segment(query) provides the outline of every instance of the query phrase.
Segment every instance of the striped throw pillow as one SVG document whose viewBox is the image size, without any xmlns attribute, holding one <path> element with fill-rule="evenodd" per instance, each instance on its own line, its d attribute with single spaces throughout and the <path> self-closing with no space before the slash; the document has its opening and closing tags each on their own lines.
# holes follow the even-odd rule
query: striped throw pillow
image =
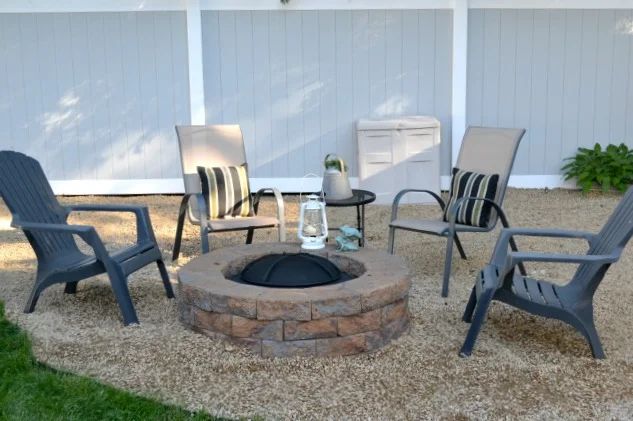
<svg viewBox="0 0 633 421">
<path fill-rule="evenodd" d="M 204 167 L 198 166 L 197 169 L 201 183 L 201 189 L 207 205 L 207 219 L 215 219 L 229 217 L 245 217 L 254 215 L 246 163 L 241 166 L 219 167 Z"/>
<path fill-rule="evenodd" d="M 498 174 L 490 175 L 464 171 L 454 167 L 448 202 L 444 212 L 444 221 L 448 222 L 451 209 L 458 199 L 464 197 L 471 197 L 486 198 L 492 200 L 495 198 L 499 176 Z M 457 212 L 456 219 L 456 223 L 478 227 L 487 227 L 492 209 L 492 204 L 480 200 L 474 201 L 464 201 Z"/>
</svg>

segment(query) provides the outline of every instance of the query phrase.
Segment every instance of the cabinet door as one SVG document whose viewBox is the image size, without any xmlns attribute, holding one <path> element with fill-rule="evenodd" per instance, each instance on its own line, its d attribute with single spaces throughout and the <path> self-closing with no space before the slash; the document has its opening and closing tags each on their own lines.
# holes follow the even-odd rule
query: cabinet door
<svg viewBox="0 0 633 421">
<path fill-rule="evenodd" d="M 359 180 L 360 188 L 374 192 L 376 195 L 376 204 L 388 204 L 392 203 L 395 185 L 393 174 L 393 167 L 392 130 L 368 130 L 358 132 L 359 162 Z"/>
<path fill-rule="evenodd" d="M 404 129 L 398 131 L 398 143 L 401 149 L 399 161 L 402 163 L 397 165 L 398 183 L 403 186 L 396 189 L 413 188 L 430 190 L 438 194 L 440 193 L 439 150 L 440 145 L 434 129 Z M 405 196 L 406 200 L 400 203 L 436 203 L 435 199 L 426 193 L 410 193 Z"/>
</svg>

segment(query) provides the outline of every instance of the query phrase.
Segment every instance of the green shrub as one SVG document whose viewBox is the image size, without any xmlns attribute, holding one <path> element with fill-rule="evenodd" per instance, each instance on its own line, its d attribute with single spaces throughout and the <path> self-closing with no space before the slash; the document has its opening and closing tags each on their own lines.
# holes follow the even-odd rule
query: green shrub
<svg viewBox="0 0 633 421">
<path fill-rule="evenodd" d="M 578 185 L 582 187 L 583 191 L 586 193 L 596 184 L 602 187 L 604 191 L 614 188 L 624 192 L 633 181 L 633 152 L 624 143 L 618 146 L 610 144 L 603 151 L 600 144 L 596 143 L 593 149 L 579 148 L 575 156 L 564 159 L 571 161 L 561 168 L 565 176 L 565 181 L 575 177 Z"/>
</svg>

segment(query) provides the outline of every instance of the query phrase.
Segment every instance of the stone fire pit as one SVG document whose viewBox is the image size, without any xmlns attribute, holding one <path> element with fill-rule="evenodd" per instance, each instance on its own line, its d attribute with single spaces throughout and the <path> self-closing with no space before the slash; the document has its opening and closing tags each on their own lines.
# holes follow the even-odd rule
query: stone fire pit
<svg viewBox="0 0 633 421">
<path fill-rule="evenodd" d="M 300 245 L 274 243 L 239 246 L 217 250 L 194 259 L 182 267 L 179 273 L 180 287 L 180 317 L 185 326 L 208 336 L 240 344 L 265 357 L 350 355 L 379 349 L 406 332 L 409 326 L 408 299 L 410 284 L 409 272 L 403 260 L 386 252 L 367 249 L 352 253 L 338 253 L 332 246 L 314 253 L 329 260 L 341 270 L 356 278 L 337 283 L 303 288 L 274 288 L 240 283 L 230 279 L 241 272 L 248 263 L 267 254 L 280 253 L 299 253 Z"/>
</svg>

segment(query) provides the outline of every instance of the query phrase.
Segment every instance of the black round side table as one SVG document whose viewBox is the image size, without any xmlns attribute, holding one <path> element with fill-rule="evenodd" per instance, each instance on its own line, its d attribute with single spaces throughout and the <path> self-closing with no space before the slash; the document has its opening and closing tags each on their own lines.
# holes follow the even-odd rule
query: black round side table
<svg viewBox="0 0 633 421">
<path fill-rule="evenodd" d="M 361 238 L 358 240 L 360 248 L 364 246 L 365 228 L 365 205 L 376 200 L 375 193 L 366 190 L 352 189 L 353 195 L 349 198 L 338 200 L 325 198 L 326 208 L 327 206 L 336 207 L 356 207 L 357 215 L 357 228 L 361 234 Z M 329 228 L 330 231 L 336 231 L 340 228 Z"/>
</svg>

